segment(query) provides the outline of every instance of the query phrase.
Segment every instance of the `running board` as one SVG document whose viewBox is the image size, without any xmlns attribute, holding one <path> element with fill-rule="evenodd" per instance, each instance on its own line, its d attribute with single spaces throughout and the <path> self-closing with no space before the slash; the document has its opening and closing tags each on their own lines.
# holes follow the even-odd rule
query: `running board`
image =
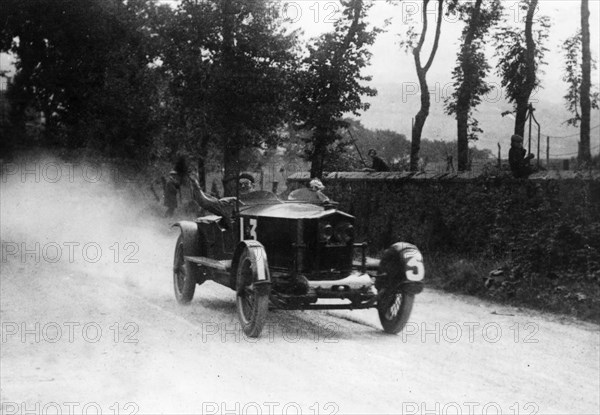
<svg viewBox="0 0 600 415">
<path fill-rule="evenodd" d="M 284 306 L 278 305 L 273 305 L 272 309 L 293 310 L 353 310 L 373 308 L 376 307 L 376 302 L 374 299 L 360 304 L 301 304 Z"/>
<path fill-rule="evenodd" d="M 375 258 L 367 257 L 366 256 L 365 267 L 367 271 L 378 271 L 380 263 L 380 260 Z M 354 268 L 359 269 L 362 267 L 362 261 L 353 261 L 353 264 Z"/>
<path fill-rule="evenodd" d="M 231 268 L 232 260 L 217 260 L 205 257 L 195 256 L 184 256 L 185 261 L 189 262 L 212 269 L 220 271 L 229 272 Z"/>
</svg>

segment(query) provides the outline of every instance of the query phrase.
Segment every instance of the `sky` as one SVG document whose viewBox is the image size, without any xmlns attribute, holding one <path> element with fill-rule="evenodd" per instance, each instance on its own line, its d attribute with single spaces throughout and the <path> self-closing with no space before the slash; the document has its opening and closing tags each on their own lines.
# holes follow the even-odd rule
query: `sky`
<svg viewBox="0 0 600 415">
<path fill-rule="evenodd" d="M 409 135 L 412 116 L 416 115 L 415 99 L 418 95 L 416 73 L 412 56 L 401 50 L 399 43 L 400 37 L 410 25 L 420 26 L 421 0 L 405 0 L 395 5 L 385 0 L 374 0 L 367 20 L 372 24 L 381 27 L 387 18 L 391 21 L 385 33 L 379 35 L 371 50 L 372 54 L 371 66 L 364 72 L 373 76 L 372 84 L 379 92 L 379 96 L 368 99 L 372 108 L 361 116 L 361 120 L 368 128 L 390 129 Z M 562 81 L 563 59 L 560 46 L 564 40 L 575 33 L 580 24 L 580 0 L 541 0 L 536 16 L 549 15 L 552 25 L 546 45 L 549 50 L 546 57 L 548 65 L 543 67 L 542 88 L 534 93 L 533 100 L 541 106 L 550 105 L 565 107 L 561 98 L 566 92 L 567 85 Z M 442 24 L 442 36 L 437 54 L 428 76 L 432 98 L 432 115 L 443 113 L 443 99 L 451 82 L 451 71 L 455 64 L 462 24 L 451 17 L 444 17 Z M 290 27 L 302 29 L 306 39 L 332 29 L 334 22 L 341 17 L 341 4 L 333 0 L 291 0 L 276 2 L 284 17 L 288 18 Z M 597 60 L 600 55 L 600 0 L 590 0 L 590 24 L 593 58 Z M 438 127 L 427 124 L 423 134 L 433 138 L 445 139 L 454 134 L 440 130 L 440 120 L 450 128 L 452 119 L 446 115 L 449 120 L 438 118 Z M 518 0 L 506 0 L 504 4 L 506 13 L 510 21 L 518 24 L 524 19 L 524 12 L 518 9 Z M 499 118 L 501 113 L 511 107 L 503 98 L 503 91 L 498 87 L 486 100 L 496 106 Z M 561 123 L 551 123 L 543 132 L 553 136 L 568 135 L 578 131 Z M 494 135 L 486 142 L 482 139 L 478 146 L 494 149 L 499 136 Z M 0 58 L 0 69 L 10 68 L 10 58 L 3 54 Z M 494 68 L 493 46 L 489 43 L 486 51 Z M 435 2 L 431 1 L 429 18 L 435 19 Z M 499 87 L 498 77 L 492 72 L 488 80 Z M 564 145 L 564 151 L 570 150 L 578 144 L 574 141 Z M 597 69 L 593 74 L 593 84 L 600 85 Z M 592 118 L 592 127 L 599 118 L 597 110 Z M 161 0 L 161 3 L 177 4 L 177 0 Z M 511 121 L 507 119 L 504 123 L 509 130 Z M 561 113 L 560 117 L 569 116 Z M 486 105 L 488 113 L 490 105 Z"/>
<path fill-rule="evenodd" d="M 371 66 L 364 72 L 373 76 L 372 84 L 379 92 L 377 97 L 369 98 L 372 107 L 360 117 L 363 125 L 375 129 L 390 129 L 410 136 L 412 119 L 418 110 L 418 86 L 413 57 L 402 50 L 399 44 L 401 37 L 412 24 L 419 28 L 421 23 L 421 1 L 405 0 L 395 6 L 384 0 L 375 0 L 367 18 L 373 25 L 382 26 L 386 19 L 392 19 L 386 32 L 380 35 L 371 50 L 372 54 Z M 580 0 L 540 0 L 536 16 L 548 15 L 552 24 L 546 46 L 549 50 L 546 55 L 547 65 L 542 68 L 541 78 L 542 88 L 534 92 L 531 99 L 534 105 L 542 110 L 537 117 L 541 124 L 541 136 L 550 135 L 554 142 L 551 146 L 551 155 L 562 156 L 577 152 L 577 137 L 557 138 L 578 133 L 578 129 L 566 126 L 563 121 L 570 116 L 564 109 L 563 97 L 568 86 L 562 81 L 564 62 L 561 45 L 565 39 L 573 35 L 580 27 Z M 442 23 L 442 34 L 437 54 L 427 77 L 431 94 L 432 104 L 430 115 L 423 132 L 423 137 L 445 140 L 454 140 L 456 136 L 455 120 L 443 113 L 443 99 L 448 93 L 451 82 L 451 73 L 456 61 L 462 24 L 452 17 L 444 17 Z M 486 114 L 477 116 L 484 131 L 476 145 L 496 152 L 498 143 L 505 145 L 507 151 L 515 121 L 507 117 L 503 118 L 500 113 L 511 108 L 500 85 L 499 77 L 495 73 L 496 61 L 493 57 L 494 51 L 492 44 L 488 43 L 486 53 L 493 68 L 487 80 L 498 87 L 485 98 L 480 110 Z M 288 2 L 291 6 L 281 8 L 308 37 L 333 29 L 333 21 L 342 14 L 339 2 L 332 1 L 296 0 Z M 597 60 L 600 55 L 600 0 L 589 0 L 592 57 Z M 524 12 L 518 8 L 518 0 L 503 1 L 506 14 L 510 22 L 523 27 Z M 594 154 L 600 150 L 600 128 L 592 131 L 592 148 Z M 592 115 L 592 127 L 600 123 L 600 111 L 595 110 Z M 435 2 L 431 1 L 428 17 L 435 22 Z M 598 87 L 600 81 L 597 69 L 593 74 L 592 82 Z M 300 11 L 300 16 L 296 19 L 296 11 Z"/>
</svg>

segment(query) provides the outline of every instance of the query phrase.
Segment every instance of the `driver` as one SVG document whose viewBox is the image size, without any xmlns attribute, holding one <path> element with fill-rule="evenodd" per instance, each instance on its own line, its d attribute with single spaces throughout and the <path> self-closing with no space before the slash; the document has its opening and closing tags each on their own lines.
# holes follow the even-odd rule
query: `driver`
<svg viewBox="0 0 600 415">
<path fill-rule="evenodd" d="M 203 192 L 200 187 L 198 181 L 194 178 L 190 178 L 193 189 L 192 194 L 193 199 L 197 202 L 199 206 L 218 216 L 223 216 L 228 227 L 232 217 L 235 204 L 237 201 L 237 197 L 225 197 L 219 199 Z M 245 174 L 240 176 L 239 181 L 239 191 L 240 197 L 253 191 L 254 187 L 254 184 L 252 176 Z"/>
</svg>

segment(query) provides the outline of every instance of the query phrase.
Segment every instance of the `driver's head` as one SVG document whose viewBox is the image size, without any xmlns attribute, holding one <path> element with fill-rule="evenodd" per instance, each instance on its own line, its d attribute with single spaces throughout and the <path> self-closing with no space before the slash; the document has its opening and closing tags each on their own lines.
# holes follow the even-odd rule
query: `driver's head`
<svg viewBox="0 0 600 415">
<path fill-rule="evenodd" d="M 247 173 L 241 173 L 238 177 L 238 188 L 241 194 L 248 193 L 254 191 L 254 185 L 255 181 L 253 176 L 251 174 Z"/>
<path fill-rule="evenodd" d="M 246 178 L 241 178 L 239 181 L 239 188 L 241 193 L 247 193 L 252 191 L 253 189 L 253 182 L 250 180 Z"/>
</svg>

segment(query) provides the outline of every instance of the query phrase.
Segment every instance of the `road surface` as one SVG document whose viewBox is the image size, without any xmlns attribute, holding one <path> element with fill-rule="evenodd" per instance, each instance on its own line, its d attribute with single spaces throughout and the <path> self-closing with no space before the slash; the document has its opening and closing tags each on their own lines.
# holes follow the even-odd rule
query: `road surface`
<svg viewBox="0 0 600 415">
<path fill-rule="evenodd" d="M 128 197 L 129 192 L 115 190 L 103 180 L 50 180 L 42 175 L 38 184 L 33 177 L 14 174 L 0 182 L 0 221 L 2 244 L 0 311 L 2 334 L 0 353 L 0 413 L 106 413 L 110 414 L 181 413 L 434 414 L 504 413 L 509 414 L 600 414 L 600 340 L 598 326 L 549 315 L 487 303 L 470 297 L 455 296 L 429 289 L 417 297 L 411 320 L 402 334 L 393 337 L 382 332 L 375 310 L 347 311 L 271 311 L 261 339 L 246 339 L 237 322 L 233 291 L 209 282 L 197 287 L 195 298 L 189 306 L 179 306 L 172 293 L 172 257 L 177 231 L 169 229 L 167 221 L 153 218 Z"/>
</svg>

